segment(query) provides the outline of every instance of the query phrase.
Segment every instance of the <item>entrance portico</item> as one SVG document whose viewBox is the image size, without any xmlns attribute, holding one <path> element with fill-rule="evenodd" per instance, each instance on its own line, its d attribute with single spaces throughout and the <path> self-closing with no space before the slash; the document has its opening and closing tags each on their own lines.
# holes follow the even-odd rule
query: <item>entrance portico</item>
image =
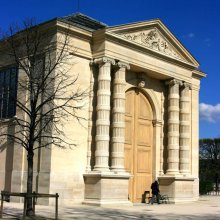
<svg viewBox="0 0 220 220">
<path fill-rule="evenodd" d="M 194 161 L 196 145 L 198 141 L 198 106 L 197 99 L 199 88 L 199 80 L 202 76 L 201 72 L 195 71 L 198 63 L 158 19 L 154 21 L 130 24 L 98 31 L 94 35 L 94 58 L 92 64 L 93 86 L 93 97 L 96 103 L 95 108 L 90 106 L 91 112 L 96 111 L 95 117 L 91 118 L 90 124 L 96 127 L 95 132 L 91 133 L 88 143 L 88 162 L 87 167 L 92 167 L 84 174 L 85 186 L 85 203 L 100 205 L 115 203 L 128 204 L 132 202 L 141 202 L 144 191 L 150 191 L 150 185 L 155 178 L 159 179 L 161 191 L 169 195 L 171 201 L 175 202 L 182 201 L 191 201 L 198 198 L 198 175 L 193 169 L 199 165 Z M 91 145 L 91 139 L 95 139 L 95 145 Z M 183 188 L 188 193 L 180 193 Z"/>
</svg>

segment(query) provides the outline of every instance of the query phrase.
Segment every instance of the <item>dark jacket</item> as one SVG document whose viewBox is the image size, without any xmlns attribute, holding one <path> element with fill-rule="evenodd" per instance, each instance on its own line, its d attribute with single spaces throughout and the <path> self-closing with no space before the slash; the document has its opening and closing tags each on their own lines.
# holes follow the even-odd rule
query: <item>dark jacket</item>
<svg viewBox="0 0 220 220">
<path fill-rule="evenodd" d="M 160 192 L 159 189 L 159 185 L 157 181 L 153 182 L 155 183 L 152 183 L 151 187 L 152 191 L 152 194 L 156 195 Z"/>
</svg>

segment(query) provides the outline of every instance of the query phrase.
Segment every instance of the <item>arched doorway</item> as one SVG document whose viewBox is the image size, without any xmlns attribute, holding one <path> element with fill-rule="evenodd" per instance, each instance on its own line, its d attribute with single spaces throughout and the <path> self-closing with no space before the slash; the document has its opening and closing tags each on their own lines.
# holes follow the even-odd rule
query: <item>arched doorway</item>
<svg viewBox="0 0 220 220">
<path fill-rule="evenodd" d="M 131 177 L 129 181 L 129 200 L 132 202 L 142 202 L 142 196 L 145 191 L 150 190 L 150 186 L 152 181 L 152 152 L 153 134 L 152 121 L 153 117 L 151 105 L 145 95 L 137 88 L 131 88 L 126 93 L 126 103 L 125 126 L 125 167 L 126 171 L 130 173 Z"/>
</svg>

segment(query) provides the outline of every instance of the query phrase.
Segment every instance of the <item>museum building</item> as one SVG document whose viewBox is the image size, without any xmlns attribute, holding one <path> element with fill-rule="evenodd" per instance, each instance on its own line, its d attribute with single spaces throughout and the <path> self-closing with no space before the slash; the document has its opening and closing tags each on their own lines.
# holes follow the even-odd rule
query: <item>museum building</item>
<svg viewBox="0 0 220 220">
<path fill-rule="evenodd" d="M 206 75 L 199 69 L 199 63 L 159 19 L 112 26 L 108 26 L 103 23 L 82 14 L 77 13 L 63 18 L 57 18 L 41 24 L 55 36 L 61 35 L 68 31 L 72 47 L 69 47 L 69 53 L 74 56 L 70 70 L 72 74 L 78 74 L 78 83 L 85 88 L 90 88 L 90 92 L 86 106 L 80 114 L 87 119 L 83 125 L 75 122 L 70 122 L 63 126 L 67 136 L 74 140 L 78 145 L 73 149 L 60 149 L 52 146 L 48 149 L 41 149 L 35 154 L 34 167 L 34 190 L 40 193 L 58 193 L 60 204 L 64 206 L 79 203 L 95 205 L 125 204 L 142 203 L 144 192 L 151 191 L 150 187 L 153 180 L 158 179 L 161 193 L 168 195 L 171 203 L 183 202 L 199 200 L 199 142 L 199 100 L 200 80 Z M 26 188 L 27 165 L 26 151 L 19 146 L 9 141 L 0 146 L 0 189 L 9 191 L 24 192 Z M 19 80 L 19 68 L 14 71 L 12 61 L 4 59 L 4 53 L 0 53 L 0 74 L 2 87 L 7 74 L 15 74 L 14 79 Z M 17 113 L 9 99 L 12 106 L 7 108 L 12 111 L 5 112 L 3 102 L 1 104 L 1 124 L 9 123 Z M 53 204 L 54 200 L 42 200 L 41 204 Z M 10 81 L 9 83 L 13 88 L 14 83 Z M 8 77 L 11 81 L 14 77 Z"/>
</svg>

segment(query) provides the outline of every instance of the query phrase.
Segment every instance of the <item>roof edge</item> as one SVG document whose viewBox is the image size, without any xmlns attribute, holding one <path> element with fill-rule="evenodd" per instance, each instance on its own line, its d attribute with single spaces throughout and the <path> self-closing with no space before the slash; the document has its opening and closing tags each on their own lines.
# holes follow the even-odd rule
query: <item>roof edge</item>
<svg viewBox="0 0 220 220">
<path fill-rule="evenodd" d="M 196 69 L 192 72 L 192 76 L 198 79 L 204 78 L 207 77 L 207 74 L 202 71 L 198 69 Z"/>
</svg>

